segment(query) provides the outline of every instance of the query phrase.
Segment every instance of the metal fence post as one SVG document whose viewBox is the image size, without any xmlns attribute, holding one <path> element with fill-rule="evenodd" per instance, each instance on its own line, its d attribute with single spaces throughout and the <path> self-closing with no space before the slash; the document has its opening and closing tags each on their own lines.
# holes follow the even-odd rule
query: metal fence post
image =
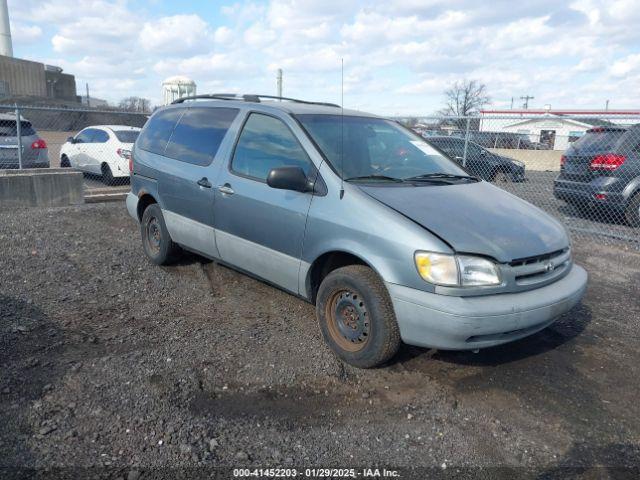
<svg viewBox="0 0 640 480">
<path fill-rule="evenodd" d="M 20 110 L 16 103 L 15 108 L 16 126 L 18 146 L 18 159 L 19 169 L 23 169 L 22 153 L 23 153 L 22 137 L 21 126 L 21 119 Z"/>
<path fill-rule="evenodd" d="M 462 163 L 463 167 L 466 167 L 467 152 L 468 148 L 469 136 L 470 123 L 470 119 L 471 118 L 467 117 L 466 122 L 466 126 L 465 141 L 464 146 L 463 161 Z"/>
</svg>

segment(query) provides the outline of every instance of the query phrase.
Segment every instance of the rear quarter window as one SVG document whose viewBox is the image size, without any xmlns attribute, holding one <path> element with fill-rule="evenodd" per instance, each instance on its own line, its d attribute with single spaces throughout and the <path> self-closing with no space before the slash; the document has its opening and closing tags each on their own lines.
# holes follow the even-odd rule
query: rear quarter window
<svg viewBox="0 0 640 480">
<path fill-rule="evenodd" d="M 114 133 L 117 139 L 122 143 L 134 143 L 140 134 L 140 131 L 136 130 L 115 130 Z"/>
<path fill-rule="evenodd" d="M 240 110 L 233 108 L 211 107 L 192 107 L 185 110 L 174 130 L 167 145 L 164 155 L 181 161 L 201 166 L 209 165 L 215 156 L 231 124 Z"/>
<path fill-rule="evenodd" d="M 140 135 L 137 143 L 138 147 L 149 152 L 163 155 L 168 142 L 175 126 L 180 117 L 185 110 L 178 108 L 171 108 L 157 112 L 151 117 L 145 126 Z"/>
</svg>

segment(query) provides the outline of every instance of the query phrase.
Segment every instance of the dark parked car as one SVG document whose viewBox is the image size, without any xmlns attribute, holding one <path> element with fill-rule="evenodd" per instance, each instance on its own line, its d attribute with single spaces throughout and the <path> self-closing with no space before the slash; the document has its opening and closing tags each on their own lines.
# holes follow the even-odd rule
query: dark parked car
<svg viewBox="0 0 640 480">
<path fill-rule="evenodd" d="M 13 113 L 0 113 L 0 169 L 11 169 L 20 167 L 20 161 L 19 148 L 21 151 L 22 168 L 34 168 L 49 167 L 48 149 L 45 140 L 40 138 L 30 122 L 23 117 L 20 122 L 20 131 L 21 141 L 19 146 L 18 135 L 18 124 L 16 117 Z"/>
<path fill-rule="evenodd" d="M 525 177 L 525 166 L 522 162 L 496 154 L 480 146 L 473 142 L 469 141 L 467 145 L 465 167 L 468 172 L 485 180 L 495 182 L 520 181 L 524 181 Z M 442 152 L 451 159 L 463 166 L 465 155 L 465 140 L 461 138 L 444 136 L 440 137 L 429 137 L 424 140 Z"/>
<path fill-rule="evenodd" d="M 554 182 L 554 196 L 582 209 L 590 209 L 603 207 L 623 214 L 629 224 L 636 227 L 640 226 L 640 123 L 629 128 L 615 127 L 598 127 L 588 130 L 585 135 L 572 144 L 562 157 L 560 174 Z"/>
</svg>

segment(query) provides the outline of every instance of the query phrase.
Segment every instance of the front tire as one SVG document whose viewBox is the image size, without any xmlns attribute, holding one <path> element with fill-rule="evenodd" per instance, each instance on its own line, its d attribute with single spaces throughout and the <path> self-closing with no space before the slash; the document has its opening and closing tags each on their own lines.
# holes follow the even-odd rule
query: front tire
<svg viewBox="0 0 640 480">
<path fill-rule="evenodd" d="M 148 258 L 154 263 L 158 265 L 167 265 L 174 261 L 178 254 L 179 250 L 178 245 L 173 242 L 167 229 L 162 212 L 158 204 L 152 204 L 145 209 L 140 224 L 143 248 Z"/>
<path fill-rule="evenodd" d="M 66 155 L 62 155 L 61 158 L 60 163 L 60 167 L 63 168 L 70 168 L 71 166 L 69 159 Z"/>
<path fill-rule="evenodd" d="M 367 266 L 359 265 L 351 265 L 334 270 L 324 279 L 319 287 L 316 304 L 316 311 L 321 331 L 326 342 L 338 357 L 347 363 L 360 368 L 372 368 L 385 363 L 396 354 L 401 343 L 400 334 L 391 300 L 384 284 L 377 274 Z"/>
<path fill-rule="evenodd" d="M 640 192 L 634 195 L 631 199 L 625 210 L 625 218 L 629 226 L 636 227 L 640 227 Z"/>
</svg>

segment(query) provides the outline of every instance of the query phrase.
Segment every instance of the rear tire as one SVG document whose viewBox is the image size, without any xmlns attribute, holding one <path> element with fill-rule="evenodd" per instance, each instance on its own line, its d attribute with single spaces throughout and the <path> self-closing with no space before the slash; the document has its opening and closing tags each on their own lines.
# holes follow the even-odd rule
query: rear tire
<svg viewBox="0 0 640 480">
<path fill-rule="evenodd" d="M 322 281 L 317 294 L 316 312 L 322 334 L 326 342 L 338 357 L 347 363 L 360 368 L 372 368 L 385 363 L 395 355 L 401 343 L 400 334 L 391 300 L 384 284 L 378 275 L 369 267 L 361 265 L 351 265 L 334 270 Z"/>
<path fill-rule="evenodd" d="M 625 219 L 629 226 L 636 227 L 640 227 L 640 192 L 634 195 L 631 199 L 625 210 Z"/>
<path fill-rule="evenodd" d="M 151 204 L 144 210 L 140 226 L 142 239 L 143 248 L 148 258 L 154 263 L 158 265 L 167 265 L 174 261 L 179 252 L 179 246 L 173 242 L 167 229 L 162 212 L 158 204 Z"/>
<path fill-rule="evenodd" d="M 103 164 L 101 168 L 102 172 L 102 179 L 104 184 L 110 186 L 116 185 L 115 184 L 115 179 L 114 179 L 112 171 L 108 164 Z"/>
</svg>

